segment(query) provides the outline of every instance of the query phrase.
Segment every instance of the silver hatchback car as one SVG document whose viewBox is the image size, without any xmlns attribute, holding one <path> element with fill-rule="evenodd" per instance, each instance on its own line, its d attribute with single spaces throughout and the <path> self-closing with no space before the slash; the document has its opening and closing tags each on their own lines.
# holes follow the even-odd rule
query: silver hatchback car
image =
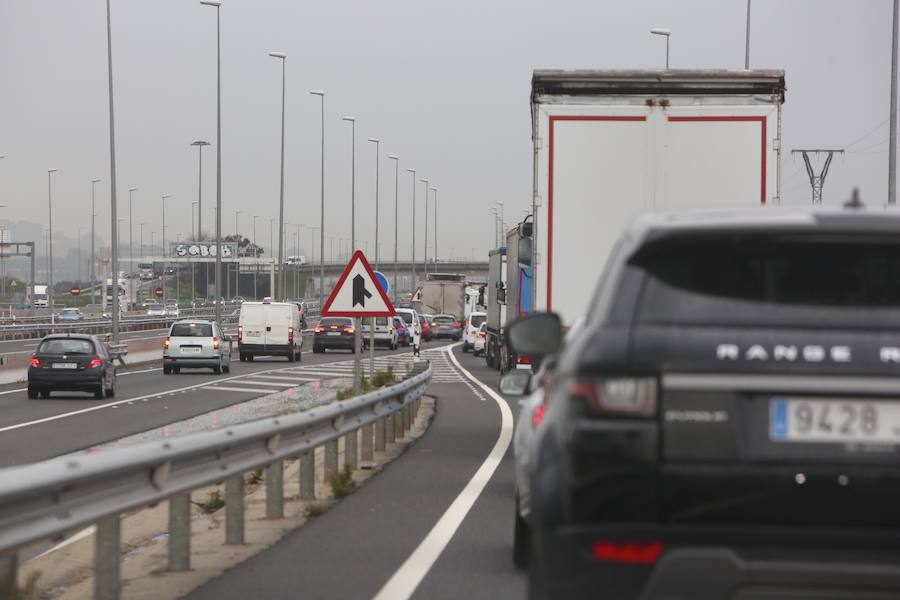
<svg viewBox="0 0 900 600">
<path fill-rule="evenodd" d="M 174 323 L 164 341 L 163 360 L 163 373 L 167 375 L 171 373 L 179 373 L 182 368 L 211 368 L 215 373 L 230 372 L 231 349 L 232 339 L 223 333 L 216 322 L 204 320 L 182 320 Z"/>
</svg>

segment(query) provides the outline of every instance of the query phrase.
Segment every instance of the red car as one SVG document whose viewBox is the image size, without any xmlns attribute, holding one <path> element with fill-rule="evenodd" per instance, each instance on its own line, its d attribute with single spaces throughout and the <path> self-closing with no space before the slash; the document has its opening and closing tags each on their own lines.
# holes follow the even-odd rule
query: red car
<svg viewBox="0 0 900 600">
<path fill-rule="evenodd" d="M 432 315 L 419 315 L 420 327 L 421 325 L 422 339 L 424 341 L 431 341 L 433 337 L 431 322 Z"/>
</svg>

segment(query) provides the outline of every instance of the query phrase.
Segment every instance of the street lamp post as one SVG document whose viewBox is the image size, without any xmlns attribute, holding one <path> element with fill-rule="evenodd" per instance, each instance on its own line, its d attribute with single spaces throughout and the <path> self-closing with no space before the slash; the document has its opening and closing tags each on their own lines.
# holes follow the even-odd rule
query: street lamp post
<svg viewBox="0 0 900 600">
<path fill-rule="evenodd" d="M 394 256 L 394 274 L 393 279 L 394 299 L 395 303 L 397 301 L 398 287 L 398 191 L 399 169 L 399 157 L 395 155 L 389 155 L 389 159 L 395 161 L 395 233 Z"/>
<path fill-rule="evenodd" d="M 278 268 L 279 273 L 278 284 L 276 291 L 276 297 L 283 299 L 285 296 L 285 273 L 283 256 L 284 244 L 283 233 L 284 235 L 284 159 L 285 137 L 285 100 L 286 54 L 279 52 L 270 52 L 269 56 L 280 59 L 282 63 L 282 107 L 281 130 L 281 158 L 280 181 L 279 210 L 279 225 Z"/>
<path fill-rule="evenodd" d="M 77 254 L 78 258 L 77 267 L 77 280 L 79 287 L 81 283 L 81 259 L 82 261 L 81 247 L 82 227 L 78 227 L 78 249 Z"/>
<path fill-rule="evenodd" d="M 424 184 L 425 196 L 425 216 L 424 239 L 423 271 L 423 277 L 427 279 L 428 267 L 427 263 L 428 235 L 428 196 L 429 178 L 421 178 L 420 181 Z"/>
<path fill-rule="evenodd" d="M 193 302 L 196 295 L 196 261 L 191 257 L 191 275 L 192 279 L 191 294 L 191 302 L 193 307 Z M 198 201 L 192 201 L 191 214 L 191 231 L 193 236 L 195 231 L 194 224 L 194 215 L 195 211 L 193 207 L 197 206 L 197 212 L 199 213 L 199 199 Z M 195 240 L 199 241 L 199 235 Z M 197 229 L 199 232 L 199 227 Z M 199 220 L 199 214 L 198 215 Z"/>
<path fill-rule="evenodd" d="M 96 292 L 95 251 L 95 219 L 96 215 L 95 206 L 95 184 L 101 181 L 98 177 L 91 180 L 92 185 L 91 202 L 91 254 L 89 274 L 90 278 L 90 283 L 92 291 L 92 304 L 96 304 Z"/>
<path fill-rule="evenodd" d="M 129 268 L 129 272 L 134 272 L 133 240 L 133 192 L 139 188 L 134 187 L 130 187 L 129 190 L 129 257 L 130 263 Z M 132 291 L 131 302 L 133 303 L 135 299 Z M 133 290 L 133 285 L 131 289 Z"/>
<path fill-rule="evenodd" d="M 751 9 L 751 0 L 747 0 L 746 32 L 745 53 L 745 70 L 749 70 L 750 42 L 750 31 Z"/>
<path fill-rule="evenodd" d="M 255 261 L 254 280 L 254 300 L 258 299 L 257 291 L 259 266 L 258 262 L 259 258 L 256 233 L 256 221 L 259 215 L 252 215 L 252 243 Z"/>
<path fill-rule="evenodd" d="M 53 258 L 52 227 L 52 181 L 51 177 L 54 172 L 58 172 L 56 168 L 48 169 L 48 306 L 51 318 L 51 328 L 55 323 L 55 318 L 53 310 Z"/>
<path fill-rule="evenodd" d="M 111 254 L 111 268 L 114 273 L 118 271 L 118 238 L 116 229 L 117 213 L 116 177 L 117 173 L 116 167 L 113 82 L 111 39 L 111 25 L 110 0 L 106 0 L 107 34 L 108 66 L 109 125 L 110 147 L 110 192 L 112 249 Z M 113 295 L 112 308 L 112 336 L 114 344 L 119 342 L 119 300 L 117 293 Z"/>
<path fill-rule="evenodd" d="M 376 163 L 375 208 L 375 269 L 379 271 L 379 194 L 380 180 L 379 176 L 380 168 L 380 140 L 377 138 L 368 138 L 369 142 L 375 143 L 376 147 Z"/>
<path fill-rule="evenodd" d="M 431 187 L 429 191 L 432 191 L 434 195 L 434 268 L 434 272 L 437 272 L 438 248 L 438 237 L 437 233 L 438 227 L 437 200 L 437 187 Z"/>
<path fill-rule="evenodd" d="M 666 38 L 666 70 L 670 69 L 669 68 L 669 47 L 671 32 L 671 30 L 663 28 L 654 28 L 650 30 L 651 34 L 663 36 Z"/>
<path fill-rule="evenodd" d="M 146 257 L 143 236 L 144 226 L 147 225 L 147 222 L 142 222 L 139 224 L 140 238 L 140 248 L 141 258 L 142 262 L 146 262 Z"/>
<path fill-rule="evenodd" d="M 273 227 L 274 223 L 278 221 L 278 219 L 273 217 L 269 219 L 270 223 L 270 253 L 272 253 L 272 258 L 274 261 L 274 246 Z M 270 295 L 277 297 L 275 293 L 275 285 L 271 278 L 274 277 L 274 268 L 270 273 Z"/>
<path fill-rule="evenodd" d="M 216 140 L 217 150 L 217 185 L 215 242 L 216 246 L 215 269 L 216 273 L 215 320 L 221 323 L 221 306 L 217 299 L 220 297 L 221 265 L 221 195 L 222 191 L 221 176 L 222 141 L 221 136 L 221 53 L 220 0 L 200 0 L 202 5 L 212 6 L 216 8 L 217 22 L 217 136 Z"/>
<path fill-rule="evenodd" d="M 416 170 L 411 168 L 407 168 L 406 171 L 412 174 L 412 252 L 411 260 L 412 270 L 412 274 L 413 278 L 412 287 L 415 288 L 417 275 L 415 256 L 415 242 L 416 222 L 415 215 L 416 201 L 415 196 Z"/>
<path fill-rule="evenodd" d="M 162 279 L 163 295 L 164 302 L 166 298 L 166 260 L 167 256 L 166 241 L 165 201 L 171 196 L 167 194 L 163 194 L 161 198 L 162 210 L 162 251 L 163 275 Z"/>
<path fill-rule="evenodd" d="M 356 117 L 346 116 L 342 119 L 347 122 L 351 123 L 351 254 L 356 251 L 355 234 L 355 125 Z"/>
<path fill-rule="evenodd" d="M 319 305 L 321 309 L 323 300 L 324 280 L 324 232 L 325 190 L 324 186 L 325 176 L 325 155 L 324 151 L 325 139 L 325 125 L 324 104 L 325 92 L 321 90 L 312 90 L 309 94 L 319 96 L 321 100 L 321 146 L 320 157 L 321 161 L 320 192 L 321 196 L 320 201 L 320 264 L 319 287 Z"/>
<path fill-rule="evenodd" d="M 239 220 L 238 222 L 239 215 L 244 211 L 240 210 L 235 210 L 235 226 L 236 248 L 235 253 L 237 260 L 237 265 L 235 279 L 235 296 L 240 295 L 239 288 L 240 264 L 240 260 L 239 253 L 241 237 L 239 233 Z"/>
<path fill-rule="evenodd" d="M 191 143 L 191 146 L 195 146 L 198 147 L 198 189 L 197 214 L 196 239 L 198 242 L 202 240 L 202 159 L 202 150 L 204 146 L 210 145 L 209 142 L 202 140 L 198 140 Z"/>
</svg>

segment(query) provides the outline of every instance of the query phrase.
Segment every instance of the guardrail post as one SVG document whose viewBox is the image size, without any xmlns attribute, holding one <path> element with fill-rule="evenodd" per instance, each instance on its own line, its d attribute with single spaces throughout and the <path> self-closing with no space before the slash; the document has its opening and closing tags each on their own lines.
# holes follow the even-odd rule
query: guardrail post
<svg viewBox="0 0 900 600">
<path fill-rule="evenodd" d="M 191 533 L 190 492 L 183 492 L 172 496 L 169 500 L 169 527 L 168 550 L 168 571 L 185 571 L 190 569 Z"/>
<path fill-rule="evenodd" d="M 385 427 L 385 443 L 394 443 L 396 439 L 396 434 L 395 415 L 396 414 L 392 413 L 384 417 Z"/>
<path fill-rule="evenodd" d="M 266 518 L 271 519 L 278 519 L 283 518 L 283 499 L 284 495 L 283 476 L 283 461 L 279 460 L 269 465 L 266 470 Z"/>
<path fill-rule="evenodd" d="M 310 450 L 300 455 L 299 474 L 299 493 L 301 499 L 315 499 L 315 463 L 314 450 Z"/>
<path fill-rule="evenodd" d="M 242 473 L 228 478 L 225 482 L 225 509 L 226 513 L 225 526 L 225 544 L 232 545 L 240 545 L 244 543 L 244 481 Z"/>
<path fill-rule="evenodd" d="M 373 443 L 373 426 L 370 424 L 361 428 L 362 441 L 361 442 L 361 460 L 370 462 L 374 460 Z"/>
<path fill-rule="evenodd" d="M 328 482 L 329 477 L 337 472 L 338 454 L 338 442 L 336 439 L 325 444 L 324 454 L 323 475 L 323 481 Z"/>
<path fill-rule="evenodd" d="M 352 470 L 358 469 L 358 438 L 359 430 L 357 429 L 345 435 L 345 463 L 349 464 Z"/>
<path fill-rule="evenodd" d="M 18 588 L 18 556 L 16 552 L 11 553 L 0 556 L 0 597 L 4 597 L 8 596 L 15 599 Z"/>
<path fill-rule="evenodd" d="M 374 450 L 381 452 L 385 451 L 386 433 L 386 416 L 375 420 L 374 431 Z"/>
<path fill-rule="evenodd" d="M 94 594 L 94 600 L 117 600 L 120 596 L 120 517 L 116 515 L 99 520 L 96 525 L 95 542 Z"/>
<path fill-rule="evenodd" d="M 403 407 L 394 412 L 393 416 L 394 424 L 394 441 L 401 439 L 404 435 L 404 431 L 403 426 L 404 422 L 403 413 Z"/>
</svg>

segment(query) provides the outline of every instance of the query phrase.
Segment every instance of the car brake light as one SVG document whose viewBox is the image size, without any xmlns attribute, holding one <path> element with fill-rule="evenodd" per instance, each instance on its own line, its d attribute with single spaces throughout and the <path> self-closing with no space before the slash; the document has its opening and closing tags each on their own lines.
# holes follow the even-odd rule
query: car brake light
<svg viewBox="0 0 900 600">
<path fill-rule="evenodd" d="M 485 337 L 485 333 L 483 332 L 477 332 L 476 335 L 479 338 L 483 338 Z"/>
<path fill-rule="evenodd" d="M 87 367 L 89 369 L 98 368 L 102 366 L 102 360 L 98 357 L 94 357 L 90 362 Z"/>
<path fill-rule="evenodd" d="M 532 417 L 532 425 L 533 429 L 537 429 L 537 428 L 542 422 L 544 417 L 545 411 L 545 407 L 543 403 L 535 407 Z"/>
<path fill-rule="evenodd" d="M 592 546 L 592 554 L 598 560 L 608 562 L 638 564 L 651 564 L 656 562 L 663 552 L 663 542 L 655 540 L 647 542 L 631 542 L 597 541 Z"/>
<path fill-rule="evenodd" d="M 346 333 L 351 334 L 353 334 L 355 331 L 353 327 L 345 327 L 343 331 Z"/>
<path fill-rule="evenodd" d="M 243 326 L 241 325 L 239 325 L 238 330 L 238 341 L 241 342 L 243 337 Z"/>
<path fill-rule="evenodd" d="M 215 350 L 219 349 L 219 340 L 217 337 L 213 337 L 213 349 Z"/>
<path fill-rule="evenodd" d="M 432 322 L 431 325 L 431 326 L 435 326 L 436 328 L 437 324 L 436 322 Z"/>
<path fill-rule="evenodd" d="M 167 335 L 164 340 L 164 349 L 168 350 L 170 347 L 170 339 Z"/>
<path fill-rule="evenodd" d="M 455 329 L 459 329 L 461 328 L 461 324 L 458 322 L 454 322 L 453 326 Z"/>
<path fill-rule="evenodd" d="M 320 326 L 318 326 L 314 329 L 314 333 L 320 333 L 324 332 L 324 328 Z"/>
<path fill-rule="evenodd" d="M 39 358 L 32 356 L 30 359 L 30 366 L 37 368 L 41 368 L 41 363 Z"/>
<path fill-rule="evenodd" d="M 519 356 L 515 361 L 519 364 L 525 364 L 529 365 L 533 363 L 531 357 L 527 356 Z"/>
<path fill-rule="evenodd" d="M 580 380 L 570 385 L 568 392 L 570 396 L 583 398 L 588 406 L 598 414 L 609 414 L 628 415 L 652 417 L 656 415 L 657 409 L 657 383 L 655 378 L 609 378 L 593 380 Z"/>
<path fill-rule="evenodd" d="M 288 341 L 289 343 L 293 343 L 294 339 L 294 328 L 289 326 L 288 331 Z"/>
</svg>

